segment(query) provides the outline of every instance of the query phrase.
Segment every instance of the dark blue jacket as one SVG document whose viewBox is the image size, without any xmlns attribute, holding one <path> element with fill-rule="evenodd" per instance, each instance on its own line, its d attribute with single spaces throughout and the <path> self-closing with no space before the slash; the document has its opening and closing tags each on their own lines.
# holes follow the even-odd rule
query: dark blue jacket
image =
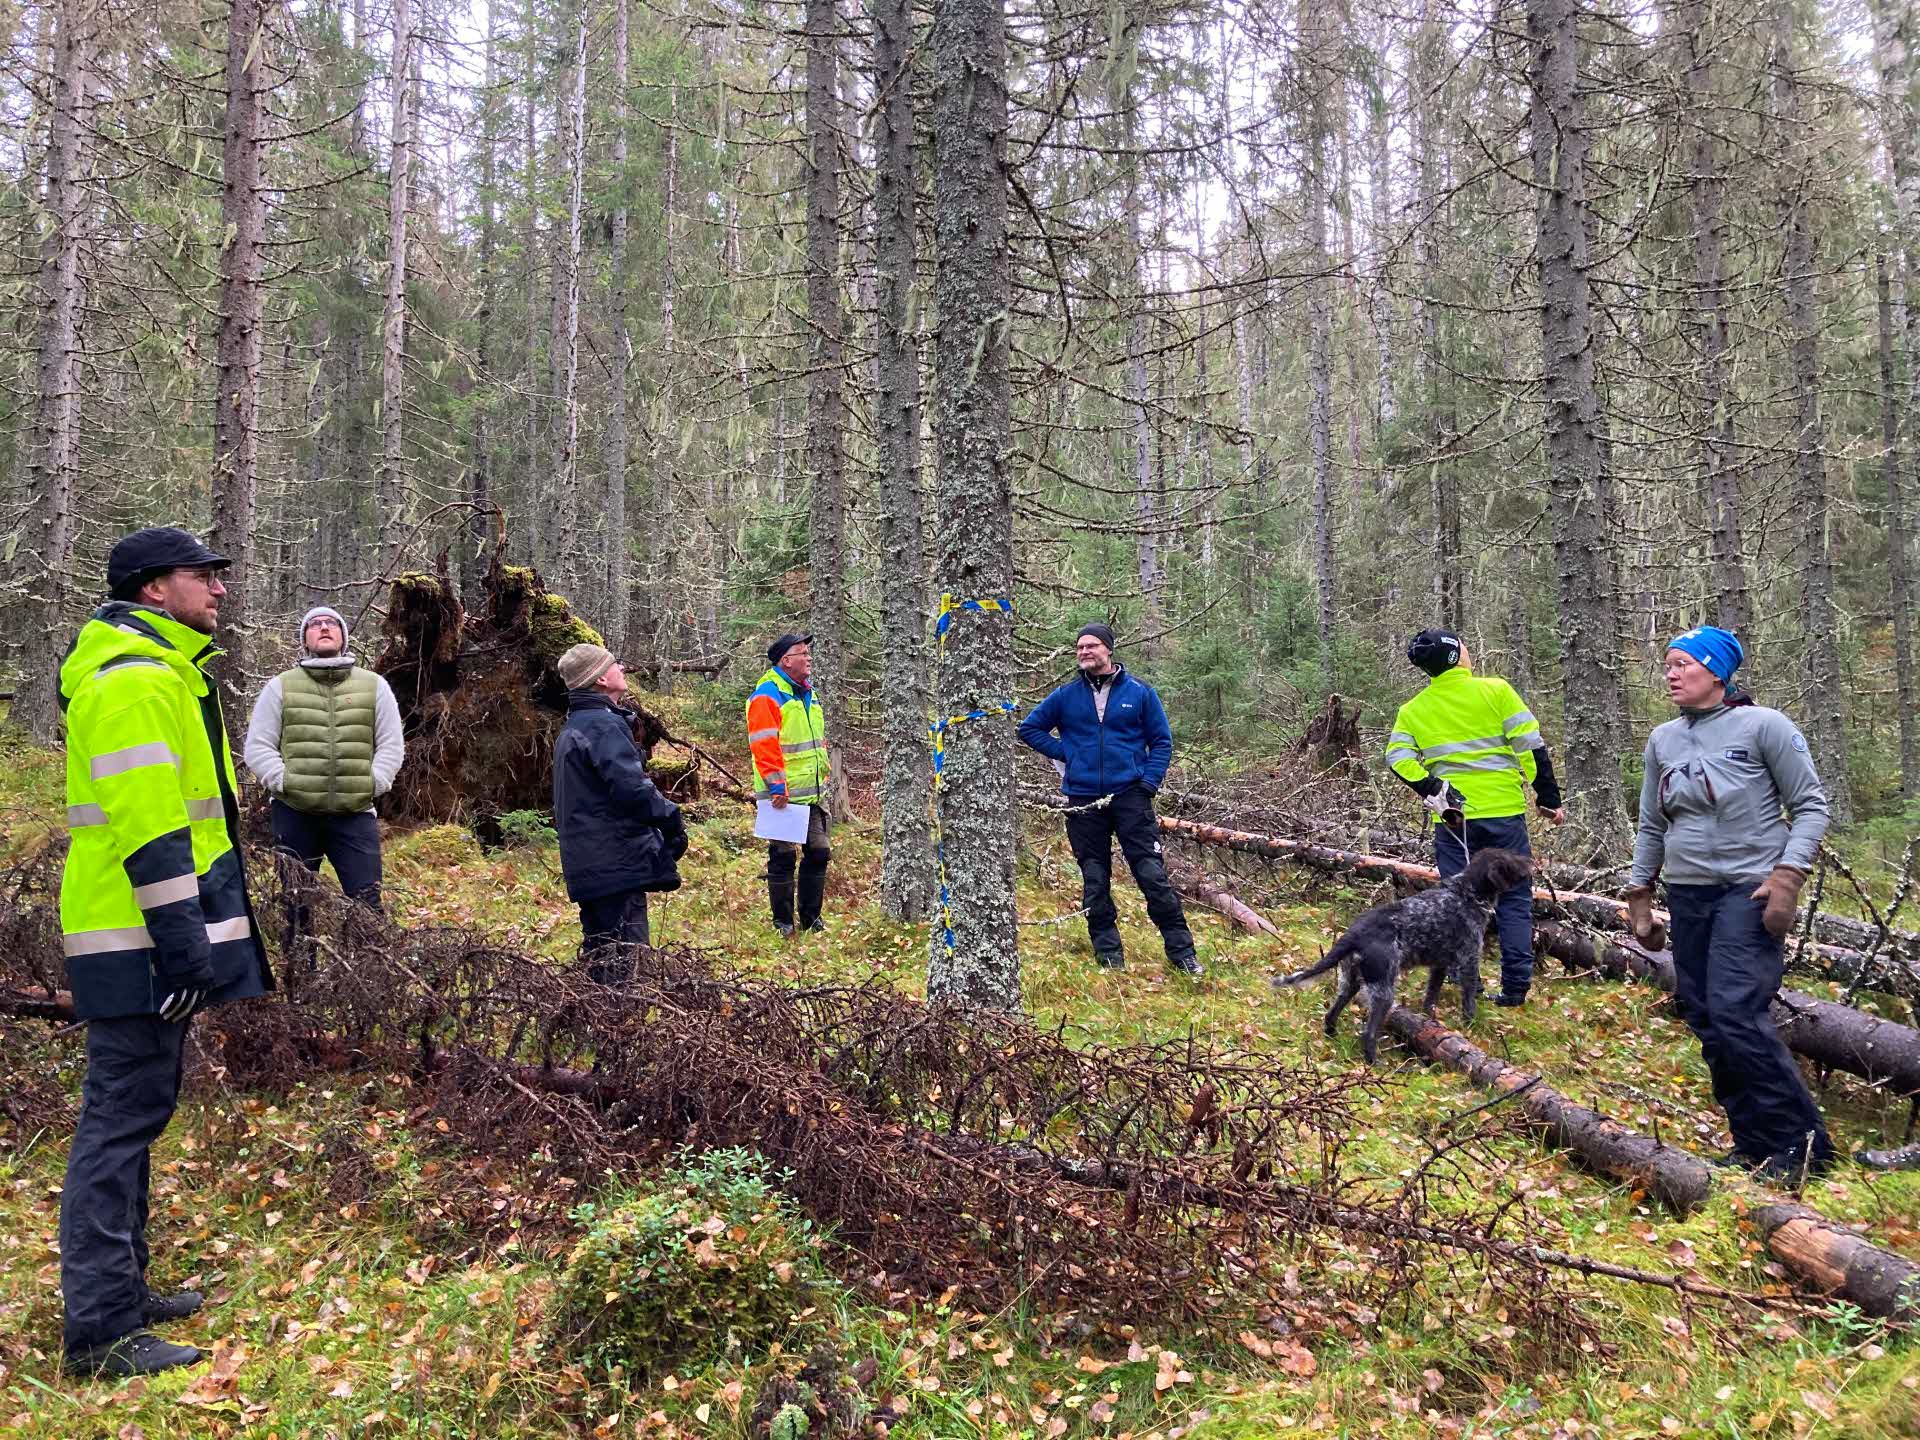
<svg viewBox="0 0 1920 1440">
<path fill-rule="evenodd" d="M 673 890 L 681 884 L 675 863 L 686 851 L 687 837 L 678 806 L 667 800 L 647 776 L 633 738 L 631 717 L 601 692 L 589 690 L 568 692 L 569 714 L 554 748 L 554 811 L 568 896 L 578 903 L 636 890 Z"/>
<path fill-rule="evenodd" d="M 1093 685 L 1083 674 L 1054 690 L 1022 720 L 1018 732 L 1023 743 L 1067 767 L 1060 787 L 1069 797 L 1092 798 L 1139 784 L 1157 792 L 1172 761 L 1172 735 L 1156 690 L 1120 668 L 1105 682 L 1110 690 L 1103 723 L 1096 710 Z"/>
</svg>

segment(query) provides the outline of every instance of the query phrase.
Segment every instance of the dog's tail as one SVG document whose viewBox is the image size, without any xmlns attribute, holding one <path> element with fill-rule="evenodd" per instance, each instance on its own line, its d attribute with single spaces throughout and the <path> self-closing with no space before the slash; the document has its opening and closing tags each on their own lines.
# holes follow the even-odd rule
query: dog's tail
<svg viewBox="0 0 1920 1440">
<path fill-rule="evenodd" d="M 1302 984 L 1335 968 L 1340 964 L 1346 953 L 1346 942 L 1344 937 L 1329 951 L 1325 951 L 1315 964 L 1304 970 L 1292 974 L 1271 976 L 1270 980 L 1274 988 L 1290 988 Z"/>
</svg>

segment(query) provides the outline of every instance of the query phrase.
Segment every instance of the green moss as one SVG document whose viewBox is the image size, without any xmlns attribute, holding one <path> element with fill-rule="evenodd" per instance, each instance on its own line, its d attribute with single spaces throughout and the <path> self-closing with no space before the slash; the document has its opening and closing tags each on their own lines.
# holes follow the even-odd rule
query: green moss
<svg viewBox="0 0 1920 1440">
<path fill-rule="evenodd" d="M 605 645 L 601 634 L 573 613 L 568 603 L 563 597 L 548 592 L 533 596 L 529 625 L 534 650 L 543 659 L 551 663 L 573 645 L 581 643 Z"/>
</svg>

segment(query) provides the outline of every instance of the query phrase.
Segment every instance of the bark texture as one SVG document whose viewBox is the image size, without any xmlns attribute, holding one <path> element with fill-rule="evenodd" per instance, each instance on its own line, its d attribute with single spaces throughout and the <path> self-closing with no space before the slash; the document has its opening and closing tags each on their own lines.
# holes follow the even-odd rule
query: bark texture
<svg viewBox="0 0 1920 1440">
<path fill-rule="evenodd" d="M 381 547 L 383 575 L 397 570 L 407 499 L 404 446 L 405 370 L 407 303 L 408 228 L 414 119 L 414 42 L 412 0 L 394 0 L 391 90 L 392 135 L 389 180 L 389 250 L 382 335 L 382 379 L 379 424 L 382 436 L 382 453 L 375 495 L 383 535 L 391 539 Z"/>
<path fill-rule="evenodd" d="M 230 714 L 247 701 L 245 663 L 251 605 L 249 574 L 258 479 L 260 378 L 264 308 L 262 263 L 268 204 L 262 176 L 266 5 L 260 0 L 230 0 L 226 59 L 222 210 L 224 242 L 221 254 L 221 316 L 217 340 L 212 481 L 213 523 L 208 543 L 233 562 L 223 577 L 230 591 L 222 606 L 224 661 L 221 678 Z"/>
<path fill-rule="evenodd" d="M 23 647 L 23 676 L 11 714 L 22 717 L 36 741 L 50 744 L 60 732 L 58 693 L 59 636 L 66 618 L 66 587 L 74 552 L 74 492 L 79 450 L 79 354 L 82 344 L 84 285 L 81 267 L 88 178 L 86 152 L 93 71 L 98 44 L 98 14 L 89 0 L 64 0 L 55 18 L 53 91 L 46 162 L 46 228 L 41 241 L 39 294 L 41 309 L 37 349 L 37 406 L 29 467 L 34 545 L 38 561 L 36 637 Z"/>
<path fill-rule="evenodd" d="M 914 300 L 917 268 L 911 6 L 908 0 L 873 0 L 876 107 L 874 204 L 876 281 L 879 322 L 875 332 L 876 434 L 880 474 L 883 583 L 882 620 L 885 642 L 885 756 L 881 790 L 883 841 L 880 904 L 892 918 L 920 921 L 932 914 L 936 886 L 928 805 L 932 774 L 925 733 L 928 710 L 926 635 L 925 538 L 920 467 L 921 389 Z"/>
<path fill-rule="evenodd" d="M 1808 205 L 1810 150 L 1796 67 L 1793 11 L 1790 0 L 1777 0 L 1773 44 L 1769 59 L 1775 117 L 1785 152 L 1778 203 L 1783 236 L 1782 281 L 1794 415 L 1792 436 L 1794 515 L 1804 534 L 1801 566 L 1807 692 L 1806 725 L 1837 824 L 1851 819 L 1852 808 L 1847 769 L 1847 737 L 1839 655 L 1839 613 L 1835 602 L 1824 425 L 1820 403 L 1819 304 L 1817 293 L 1817 246 Z"/>
<path fill-rule="evenodd" d="M 809 167 L 806 210 L 808 460 L 811 477 L 809 570 L 814 684 L 844 718 L 847 693 L 846 490 L 844 364 L 845 322 L 840 263 L 841 143 L 838 77 L 840 24 L 836 0 L 808 0 L 806 11 L 806 123 Z M 845 766 L 835 766 L 826 802 L 829 813 L 839 819 L 847 814 Z"/>
<path fill-rule="evenodd" d="M 1557 570 L 1567 787 L 1588 822 L 1607 830 L 1624 826 L 1615 717 L 1627 713 L 1616 647 L 1617 631 L 1608 524 L 1611 502 L 1595 372 L 1596 335 L 1592 317 L 1587 181 L 1589 147 L 1579 83 L 1580 41 L 1576 0 L 1528 0 L 1533 178 L 1537 191 L 1537 236 L 1549 508 Z"/>
<path fill-rule="evenodd" d="M 1641 1186 L 1675 1213 L 1684 1215 L 1705 1201 L 1712 1186 L 1708 1165 L 1692 1154 L 1639 1134 L 1594 1111 L 1575 1104 L 1543 1082 L 1542 1075 L 1520 1069 L 1485 1053 L 1454 1031 L 1401 1005 L 1390 1011 L 1386 1028 L 1416 1052 L 1463 1074 L 1485 1089 L 1510 1094 L 1553 1141 L 1599 1172 Z"/>
<path fill-rule="evenodd" d="M 937 585 L 957 600 L 1011 601 L 1014 581 L 1008 363 L 1011 291 L 1008 250 L 1006 42 L 1004 0 L 937 0 L 932 35 L 937 338 L 936 347 Z M 1002 709 L 1014 684 L 1011 616 L 995 607 L 953 616 L 934 679 L 935 714 L 944 718 L 981 711 L 985 718 L 949 726 L 936 798 L 944 846 L 944 923 L 936 916 L 928 985 L 931 999 L 1011 1009 L 1021 1005 L 1021 983 L 1013 893 L 1014 849 L 1013 734 Z"/>
</svg>

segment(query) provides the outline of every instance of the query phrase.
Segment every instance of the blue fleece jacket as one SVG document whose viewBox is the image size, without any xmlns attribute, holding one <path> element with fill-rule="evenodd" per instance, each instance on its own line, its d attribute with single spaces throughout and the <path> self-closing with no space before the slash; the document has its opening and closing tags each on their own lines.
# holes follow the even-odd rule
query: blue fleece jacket
<svg viewBox="0 0 1920 1440">
<path fill-rule="evenodd" d="M 1066 767 L 1061 790 L 1071 798 L 1092 798 L 1118 792 L 1137 783 L 1157 792 L 1172 760 L 1172 736 L 1162 704 L 1154 688 L 1118 667 L 1109 680 L 1104 722 L 1096 709 L 1094 687 L 1083 675 L 1055 689 L 1019 724 L 1019 739 L 1032 748 Z"/>
</svg>

